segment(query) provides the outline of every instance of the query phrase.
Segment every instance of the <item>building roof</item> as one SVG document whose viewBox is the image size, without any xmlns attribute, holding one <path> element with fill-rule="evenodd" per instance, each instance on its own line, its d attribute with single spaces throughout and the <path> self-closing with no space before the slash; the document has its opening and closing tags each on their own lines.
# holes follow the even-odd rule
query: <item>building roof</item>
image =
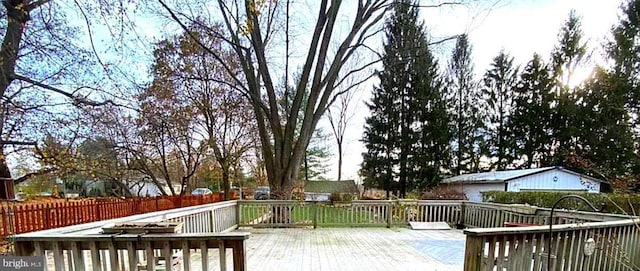
<svg viewBox="0 0 640 271">
<path fill-rule="evenodd" d="M 355 180 L 345 180 L 343 181 L 310 181 L 306 182 L 305 187 L 305 192 L 316 193 L 353 193 L 357 194 L 359 191 L 354 181 Z"/>
<path fill-rule="evenodd" d="M 502 183 L 514 179 L 547 171 L 556 169 L 595 181 L 600 182 L 605 182 L 602 180 L 598 179 L 572 171 L 558 166 L 547 167 L 531 169 L 509 170 L 489 172 L 465 174 L 444 179 L 441 183 Z"/>
</svg>

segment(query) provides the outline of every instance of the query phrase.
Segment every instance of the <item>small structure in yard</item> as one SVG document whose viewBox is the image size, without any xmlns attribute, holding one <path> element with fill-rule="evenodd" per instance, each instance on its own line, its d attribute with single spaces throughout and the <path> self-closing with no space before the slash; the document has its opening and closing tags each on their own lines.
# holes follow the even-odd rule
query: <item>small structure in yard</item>
<svg viewBox="0 0 640 271">
<path fill-rule="evenodd" d="M 305 201 L 330 201 L 332 195 L 340 195 L 342 199 L 342 197 L 346 195 L 352 199 L 356 199 L 359 193 L 358 187 L 353 180 L 344 180 L 342 181 L 309 181 L 305 183 L 304 193 Z"/>
<path fill-rule="evenodd" d="M 548 167 L 532 169 L 512 170 L 465 174 L 444 179 L 441 184 L 455 187 L 461 190 L 470 201 L 478 202 L 482 201 L 482 197 L 481 192 L 490 191 L 508 191 L 513 192 L 536 191 L 580 192 L 599 193 L 602 185 L 605 181 L 563 168 L 555 165 L 555 167 Z"/>
<path fill-rule="evenodd" d="M 163 195 L 162 190 L 167 194 L 171 194 L 171 190 L 166 180 L 164 179 L 157 179 L 157 184 L 151 180 L 151 178 L 144 176 L 145 177 L 131 178 L 126 181 L 127 186 L 131 192 L 135 196 L 141 197 L 150 196 L 159 196 Z M 181 193 L 183 187 L 179 184 L 172 184 L 172 187 L 175 193 Z"/>
</svg>

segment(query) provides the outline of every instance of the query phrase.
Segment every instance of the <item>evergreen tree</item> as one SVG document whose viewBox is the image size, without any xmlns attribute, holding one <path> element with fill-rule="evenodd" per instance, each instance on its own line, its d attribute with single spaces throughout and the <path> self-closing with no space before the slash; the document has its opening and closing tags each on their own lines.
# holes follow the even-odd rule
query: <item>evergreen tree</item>
<svg viewBox="0 0 640 271">
<path fill-rule="evenodd" d="M 314 133 L 314 135 L 311 139 L 306 150 L 302 165 L 300 171 L 301 179 L 306 182 L 313 180 L 325 179 L 324 175 L 328 172 L 328 160 L 330 156 L 330 152 L 327 144 L 329 135 L 324 132 L 321 128 L 317 128 Z"/>
<path fill-rule="evenodd" d="M 513 63 L 514 59 L 502 50 L 493 60 L 491 67 L 484 75 L 484 83 L 485 87 L 483 91 L 486 96 L 486 100 L 488 113 L 488 126 L 491 156 L 496 161 L 492 164 L 492 168 L 499 170 L 505 169 L 513 160 L 514 142 L 507 124 L 509 120 L 512 104 L 513 90 L 517 81 L 517 69 Z"/>
<path fill-rule="evenodd" d="M 559 35 L 559 43 L 554 49 L 552 53 L 553 77 L 555 81 L 554 93 L 553 112 L 551 127 L 551 131 L 554 141 L 550 157 L 546 163 L 556 165 L 566 164 L 569 157 L 574 154 L 578 144 L 577 136 L 581 128 L 579 119 L 581 116 L 578 110 L 576 92 L 570 88 L 571 80 L 576 68 L 584 62 L 587 50 L 586 43 L 582 40 L 583 34 L 581 28 L 581 18 L 572 10 L 569 15 L 569 17 L 561 29 Z"/>
<path fill-rule="evenodd" d="M 363 155 L 362 173 L 365 178 L 365 184 L 398 192 L 398 196 L 404 197 L 409 190 L 428 186 L 439 180 L 440 170 L 446 158 L 446 145 L 449 140 L 447 128 L 446 106 L 442 97 L 442 85 L 437 69 L 437 64 L 428 48 L 428 43 L 422 24 L 418 22 L 418 9 L 413 3 L 405 0 L 394 2 L 393 11 L 385 25 L 386 40 L 384 45 L 383 70 L 379 72 L 380 86 L 374 89 L 372 101 L 367 104 L 372 114 L 366 120 L 365 131 L 363 141 L 367 150 Z"/>
<path fill-rule="evenodd" d="M 632 117 L 631 121 L 637 136 L 640 129 L 640 1 L 636 0 L 629 0 L 622 6 L 622 10 L 619 24 L 613 28 L 612 32 L 613 40 L 607 44 L 606 48 L 609 58 L 614 61 L 613 73 L 615 79 L 622 89 L 626 97 L 626 102 L 625 107 L 629 112 Z"/>
<path fill-rule="evenodd" d="M 640 47 L 637 42 L 639 37 L 640 23 L 639 13 L 640 9 L 640 2 L 632 0 L 623 5 L 620 23 L 612 29 L 613 39 L 605 48 L 607 53 L 613 64 L 611 69 L 599 68 L 593 77 L 578 91 L 579 111 L 584 129 L 579 130 L 580 147 L 569 161 L 572 166 L 580 167 L 603 178 L 610 180 L 615 188 L 623 191 L 629 189 L 637 191 L 640 187 L 637 183 L 637 177 L 640 172 L 640 160 L 637 154 L 638 112 L 638 67 L 640 63 Z"/>
<path fill-rule="evenodd" d="M 365 119 L 365 129 L 362 140 L 367 151 L 363 154 L 363 160 L 360 173 L 364 178 L 364 183 L 365 187 L 373 187 L 386 190 L 388 199 L 393 188 L 393 178 L 394 176 L 393 167 L 395 163 L 394 154 L 395 144 L 397 136 L 396 125 L 397 127 L 397 112 L 393 109 L 395 98 L 395 93 L 385 90 L 384 86 L 388 85 L 388 76 L 384 76 L 386 71 L 381 71 L 377 73 L 380 80 L 380 87 L 374 87 L 372 101 L 366 104 L 370 112 L 370 116 Z M 388 62 L 390 60 L 385 58 L 382 63 Z"/>
<path fill-rule="evenodd" d="M 634 167 L 639 165 L 637 157 L 634 152 L 633 134 L 629 124 L 629 115 L 624 108 L 626 101 L 626 80 L 617 77 L 615 72 L 610 72 L 599 68 L 594 77 L 585 83 L 578 95 L 580 102 L 579 107 L 581 125 L 585 129 L 580 129 L 577 136 L 580 143 L 572 156 L 568 157 L 567 161 L 570 166 L 578 167 L 596 174 L 601 178 L 614 180 L 623 177 L 632 172 Z"/>
<path fill-rule="evenodd" d="M 549 126 L 551 119 L 551 110 L 550 106 L 552 97 L 549 91 L 553 86 L 553 82 L 548 69 L 538 54 L 534 54 L 533 58 L 527 65 L 521 74 L 517 84 L 514 90 L 512 114 L 509 121 L 509 128 L 512 133 L 516 148 L 514 152 L 516 159 L 522 159 L 526 158 L 525 162 L 519 167 L 530 168 L 533 166 L 541 166 L 541 161 L 546 152 L 545 149 L 550 146 Z"/>
<path fill-rule="evenodd" d="M 462 35 L 457 38 L 456 45 L 449 63 L 447 73 L 447 84 L 446 88 L 450 119 L 451 120 L 452 152 L 454 156 L 452 170 L 455 175 L 471 172 L 476 172 L 480 170 L 479 161 L 480 153 L 478 153 L 478 146 L 483 136 L 481 132 L 483 123 L 479 104 L 480 98 L 477 83 L 474 78 L 473 66 L 471 56 L 471 48 L 467 35 Z"/>
<path fill-rule="evenodd" d="M 449 129 L 449 121 L 443 83 L 437 69 L 438 65 L 431 53 L 425 40 L 423 47 L 424 56 L 417 56 L 414 77 L 414 84 L 417 98 L 411 111 L 416 117 L 418 143 L 410 148 L 413 155 L 409 161 L 409 180 L 408 189 L 413 190 L 420 190 L 437 185 L 441 178 L 441 169 L 447 166 L 449 159 L 449 143 L 452 137 Z"/>
</svg>

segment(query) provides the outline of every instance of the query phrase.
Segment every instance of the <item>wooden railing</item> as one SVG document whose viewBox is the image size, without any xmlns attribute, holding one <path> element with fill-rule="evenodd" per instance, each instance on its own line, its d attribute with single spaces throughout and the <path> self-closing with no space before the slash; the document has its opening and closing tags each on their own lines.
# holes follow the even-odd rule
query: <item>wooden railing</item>
<svg viewBox="0 0 640 271">
<path fill-rule="evenodd" d="M 394 206 L 394 225 L 405 225 L 409 222 L 446 222 L 451 225 L 455 225 L 461 222 L 464 201 L 454 200 L 399 200 Z"/>
<path fill-rule="evenodd" d="M 190 270 L 192 262 L 206 270 L 210 270 L 209 249 L 218 249 L 220 270 L 226 270 L 226 248 L 232 249 L 234 270 L 246 270 L 245 240 L 249 237 L 249 233 L 229 232 L 237 227 L 237 200 L 218 203 L 151 213 L 110 220 L 23 234 L 13 237 L 17 255 L 38 255 L 53 254 L 53 262 L 48 263 L 58 270 L 136 270 L 141 263 L 149 270 L 153 270 L 157 258 L 167 259 L 166 255 L 172 255 L 175 261 L 181 262 L 182 270 Z M 177 222 L 184 222 L 181 232 L 173 234 L 100 234 L 103 227 L 119 223 L 136 222 Z M 191 258 L 192 252 L 197 254 Z"/>
<path fill-rule="evenodd" d="M 239 225 L 256 227 L 311 226 L 384 226 L 388 227 L 406 225 L 410 222 L 446 222 L 453 226 L 458 224 L 471 228 L 481 228 L 502 227 L 507 223 L 532 224 L 544 225 L 548 223 L 550 213 L 549 209 L 530 206 L 487 203 L 476 203 L 464 201 L 450 200 L 361 200 L 341 203 L 310 202 L 291 200 L 244 200 L 239 202 Z M 553 224 L 563 224 L 623 220 L 631 217 L 623 215 L 575 211 L 555 210 Z"/>
<path fill-rule="evenodd" d="M 43 236 L 26 238 L 18 236 L 15 241 L 17 255 L 37 255 L 44 256 L 47 251 L 52 251 L 55 270 L 71 270 L 78 271 L 91 270 L 95 271 L 120 270 L 137 270 L 141 267 L 146 267 L 146 270 L 156 270 L 156 266 L 162 263 L 157 259 L 164 259 L 165 270 L 175 270 L 174 267 L 180 267 L 186 271 L 191 270 L 193 260 L 200 270 L 210 270 L 209 249 L 218 249 L 219 270 L 226 270 L 227 266 L 226 260 L 227 256 L 226 249 L 231 248 L 233 257 L 233 270 L 246 270 L 246 253 L 245 240 L 249 237 L 249 233 L 235 232 L 237 233 L 187 233 L 165 234 L 146 234 L 142 235 L 132 234 L 106 235 L 102 234 L 86 235 Z M 199 254 L 192 258 L 193 253 Z"/>
<path fill-rule="evenodd" d="M 624 270 L 640 265 L 640 231 L 628 216 L 583 212 L 555 211 L 553 222 L 566 225 L 554 225 L 551 237 L 546 236 L 547 226 L 501 228 L 505 222 L 533 224 L 547 224 L 550 210 L 535 207 L 458 201 L 357 201 L 333 204 L 313 202 L 264 200 L 266 201 L 231 201 L 151 213 L 25 234 L 16 236 L 16 252 L 20 255 L 36 254 L 42 256 L 46 252 L 54 255 L 52 265 L 58 270 L 81 270 L 92 265 L 93 270 L 120 270 L 143 263 L 148 267 L 154 267 L 156 261 L 145 260 L 170 255 L 182 256 L 184 270 L 189 270 L 191 263 L 209 266 L 209 249 L 230 248 L 234 251 L 234 263 L 239 270 L 244 270 L 245 252 L 244 242 L 246 235 L 233 233 L 225 234 L 241 226 L 261 227 L 332 226 L 404 226 L 413 221 L 422 222 L 446 221 L 451 225 L 458 224 L 472 228 L 465 231 L 467 238 L 465 258 L 465 270 L 546 270 L 548 250 L 544 247 L 551 241 L 551 270 Z M 166 222 L 170 221 L 184 222 L 183 231 L 175 234 L 149 235 L 101 235 L 101 227 L 120 222 Z M 584 257 L 583 246 L 592 237 L 596 245 L 594 255 Z M 222 249 L 220 253 L 221 271 L 226 264 Z M 201 256 L 191 258 L 192 252 Z"/>
<path fill-rule="evenodd" d="M 516 223 L 545 225 L 549 225 L 550 209 L 546 208 L 540 208 L 533 206 L 502 204 L 488 203 L 463 202 L 463 211 L 464 215 L 462 220 L 465 227 L 476 228 L 484 228 L 503 227 L 505 223 Z M 591 222 L 614 221 L 632 218 L 631 216 L 615 214 L 564 210 L 554 210 L 553 224 L 566 224 Z"/>
<path fill-rule="evenodd" d="M 196 208 L 192 210 L 175 213 L 169 215 L 165 215 L 162 219 L 163 222 L 185 222 L 181 232 L 185 233 L 192 233 L 215 232 L 217 233 L 230 231 L 237 228 L 237 201 L 228 201 L 211 205 L 204 208 Z"/>
<path fill-rule="evenodd" d="M 576 224 L 554 225 L 551 237 L 548 232 L 548 226 L 538 226 L 515 228 L 482 228 L 465 230 L 466 237 L 464 271 L 495 270 L 552 270 L 556 271 L 591 270 L 640 270 L 640 229 L 637 225 L 640 220 L 625 220 Z M 592 250 L 584 247 L 586 243 L 593 243 Z M 551 249 L 547 250 L 547 244 L 551 242 Z M 549 251 L 551 262 L 547 261 Z"/>
<path fill-rule="evenodd" d="M 412 221 L 423 222 L 429 222 L 444 221 L 454 225 L 460 222 L 462 210 L 462 201 L 402 201 L 364 200 L 332 204 L 317 202 L 262 200 L 245 201 L 238 202 L 239 212 L 239 226 L 263 227 L 302 226 L 384 226 L 389 227 L 407 224 Z"/>
<path fill-rule="evenodd" d="M 6 203 L 0 210 L 0 239 L 10 235 L 57 228 L 110 219 L 124 217 L 152 212 L 219 202 L 223 199 L 223 194 L 212 194 L 208 195 L 190 195 L 140 198 L 103 198 L 49 202 L 27 203 Z"/>
</svg>

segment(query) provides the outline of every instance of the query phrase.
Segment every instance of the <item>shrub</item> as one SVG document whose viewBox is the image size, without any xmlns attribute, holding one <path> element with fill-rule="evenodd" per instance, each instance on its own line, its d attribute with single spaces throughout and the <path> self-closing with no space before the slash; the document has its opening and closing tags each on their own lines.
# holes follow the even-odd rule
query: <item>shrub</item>
<svg viewBox="0 0 640 271">
<path fill-rule="evenodd" d="M 462 200 L 466 199 L 465 195 L 458 187 L 454 186 L 437 186 L 431 190 L 423 193 L 420 198 L 423 200 Z"/>
<path fill-rule="evenodd" d="M 342 194 L 338 193 L 332 193 L 330 196 L 330 201 L 333 202 L 341 202 L 342 200 Z"/>
<path fill-rule="evenodd" d="M 100 189 L 96 188 L 91 188 L 87 194 L 88 197 L 104 197 L 104 194 Z"/>
<path fill-rule="evenodd" d="M 585 198 L 601 211 L 605 212 L 623 214 L 632 214 L 640 212 L 640 195 L 630 194 L 596 193 L 574 192 L 576 193 L 560 192 L 515 192 L 493 191 L 482 192 L 483 196 L 483 201 L 489 202 L 509 204 L 527 204 L 540 207 L 551 208 L 555 202 L 563 196 L 571 194 L 579 195 Z M 584 202 L 574 199 L 566 199 L 558 205 L 558 208 L 577 210 L 592 211 Z"/>
<path fill-rule="evenodd" d="M 346 202 L 350 202 L 353 201 L 353 195 L 348 193 L 342 195 L 342 200 Z"/>
</svg>

